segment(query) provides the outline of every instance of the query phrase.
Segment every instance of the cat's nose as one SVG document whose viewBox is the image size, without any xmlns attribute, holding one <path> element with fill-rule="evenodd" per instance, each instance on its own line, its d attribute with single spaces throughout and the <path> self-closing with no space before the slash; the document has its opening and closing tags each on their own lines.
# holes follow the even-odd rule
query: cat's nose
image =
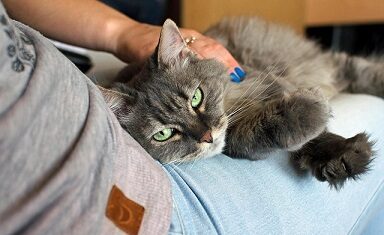
<svg viewBox="0 0 384 235">
<path fill-rule="evenodd" d="M 212 143 L 213 141 L 212 134 L 211 136 L 211 131 L 209 130 L 205 132 L 200 139 L 199 143 L 200 142 L 201 143 L 205 142 L 208 143 Z"/>
</svg>

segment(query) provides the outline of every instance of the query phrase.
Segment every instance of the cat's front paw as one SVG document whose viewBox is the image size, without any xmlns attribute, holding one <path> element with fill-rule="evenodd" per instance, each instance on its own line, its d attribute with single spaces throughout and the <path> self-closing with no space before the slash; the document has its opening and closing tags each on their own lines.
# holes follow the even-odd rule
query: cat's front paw
<svg viewBox="0 0 384 235">
<path fill-rule="evenodd" d="M 296 150 L 302 147 L 302 145 L 321 134 L 326 127 L 330 114 L 330 109 L 327 101 L 319 91 L 315 89 L 301 89 L 286 96 L 286 102 L 282 114 L 286 120 L 285 125 L 287 125 L 289 130 L 286 134 L 286 138 L 282 141 L 283 145 L 282 147 L 292 151 Z"/>
<path fill-rule="evenodd" d="M 357 134 L 357 135 L 348 139 L 329 133 L 325 133 L 326 136 L 321 136 L 317 139 L 313 140 L 313 143 L 309 143 L 300 150 L 293 154 L 302 168 L 306 168 L 312 171 L 312 173 L 319 181 L 327 181 L 330 185 L 332 187 L 339 189 L 343 186 L 347 179 L 352 179 L 356 180 L 359 176 L 367 172 L 370 166 L 372 160 L 373 150 L 372 151 L 373 142 L 369 141 L 368 136 L 364 133 Z"/>
</svg>

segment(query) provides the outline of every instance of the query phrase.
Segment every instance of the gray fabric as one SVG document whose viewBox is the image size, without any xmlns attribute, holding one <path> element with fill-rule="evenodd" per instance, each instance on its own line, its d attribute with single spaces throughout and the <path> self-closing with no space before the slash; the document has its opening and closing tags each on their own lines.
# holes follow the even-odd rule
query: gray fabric
<svg viewBox="0 0 384 235">
<path fill-rule="evenodd" d="M 37 32 L 23 25 L 9 20 L 0 1 L 0 163 L 0 228 L 1 234 L 25 233 L 30 234 L 107 234 L 122 233 L 105 216 L 106 204 L 112 185 L 117 185 L 128 198 L 144 206 L 145 212 L 139 234 L 165 234 L 169 227 L 171 207 L 170 184 L 165 174 L 159 166 L 120 126 L 106 105 L 97 88 L 44 38 Z M 18 49 L 13 51 L 12 44 Z"/>
</svg>

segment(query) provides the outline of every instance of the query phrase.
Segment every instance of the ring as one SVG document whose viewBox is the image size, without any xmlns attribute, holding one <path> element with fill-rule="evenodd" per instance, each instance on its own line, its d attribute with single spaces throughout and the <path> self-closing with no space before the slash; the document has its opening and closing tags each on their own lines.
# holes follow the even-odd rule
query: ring
<svg viewBox="0 0 384 235">
<path fill-rule="evenodd" d="M 185 38 L 185 41 L 187 45 L 192 44 L 197 38 L 193 36 L 191 37 Z"/>
</svg>

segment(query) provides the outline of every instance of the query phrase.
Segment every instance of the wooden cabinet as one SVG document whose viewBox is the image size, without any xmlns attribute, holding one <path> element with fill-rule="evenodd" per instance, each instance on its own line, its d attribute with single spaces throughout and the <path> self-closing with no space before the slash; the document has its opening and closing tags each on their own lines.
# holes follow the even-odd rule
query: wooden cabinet
<svg viewBox="0 0 384 235">
<path fill-rule="evenodd" d="M 183 0 L 181 8 L 181 23 L 183 27 L 193 28 L 202 31 L 222 18 L 226 16 L 245 15 L 257 15 L 269 20 L 289 25 L 297 31 L 302 33 L 305 16 L 304 11 L 305 7 L 304 0 Z"/>
<path fill-rule="evenodd" d="M 181 5 L 181 22 L 183 27 L 193 28 L 202 31 L 225 16 L 244 15 L 257 15 L 269 20 L 285 24 L 290 26 L 298 32 L 302 32 L 306 26 L 347 24 L 366 23 L 375 23 L 384 22 L 384 0 L 182 0 Z"/>
<path fill-rule="evenodd" d="M 306 0 L 305 25 L 309 26 L 326 25 L 355 24 L 380 23 L 384 22 L 384 0 Z"/>
</svg>

